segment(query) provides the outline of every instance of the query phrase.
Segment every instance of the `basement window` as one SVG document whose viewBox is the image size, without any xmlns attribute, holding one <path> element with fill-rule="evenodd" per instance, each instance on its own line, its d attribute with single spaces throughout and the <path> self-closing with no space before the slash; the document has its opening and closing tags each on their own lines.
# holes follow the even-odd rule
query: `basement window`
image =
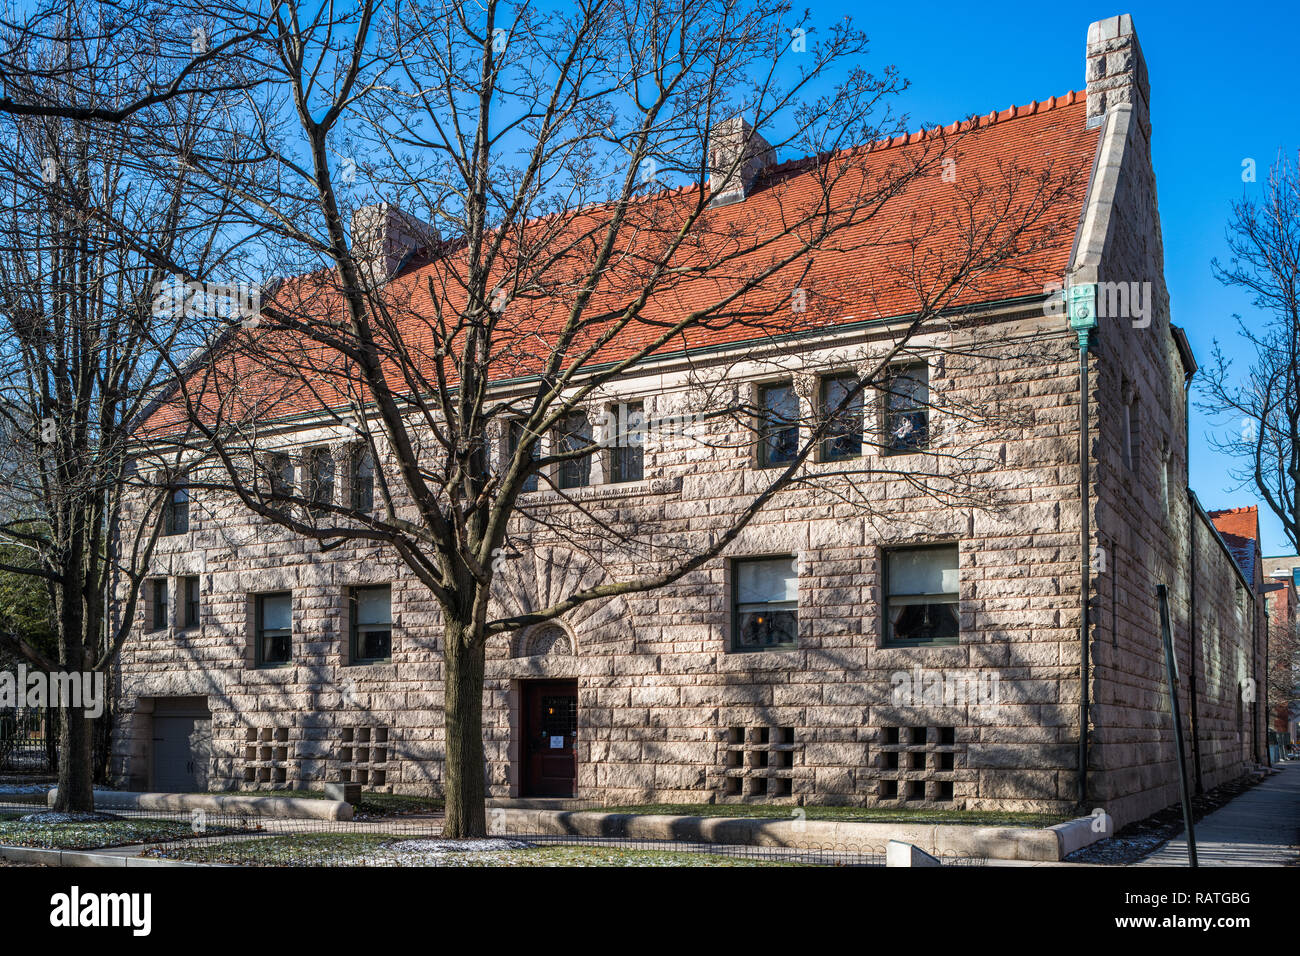
<svg viewBox="0 0 1300 956">
<path fill-rule="evenodd" d="M 884 553 L 886 598 L 884 632 L 885 643 L 897 646 L 952 644 L 957 642 L 959 635 L 958 600 L 958 547 L 954 544 L 890 549 Z"/>
</svg>

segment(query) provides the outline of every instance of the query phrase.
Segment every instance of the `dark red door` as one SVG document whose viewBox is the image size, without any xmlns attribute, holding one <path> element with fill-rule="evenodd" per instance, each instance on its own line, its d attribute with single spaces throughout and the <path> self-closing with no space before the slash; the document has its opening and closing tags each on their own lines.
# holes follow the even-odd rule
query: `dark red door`
<svg viewBox="0 0 1300 956">
<path fill-rule="evenodd" d="M 558 681 L 531 681 L 523 683 L 524 729 L 524 768 L 523 795 L 538 797 L 573 797 L 576 791 L 577 680 Z"/>
</svg>

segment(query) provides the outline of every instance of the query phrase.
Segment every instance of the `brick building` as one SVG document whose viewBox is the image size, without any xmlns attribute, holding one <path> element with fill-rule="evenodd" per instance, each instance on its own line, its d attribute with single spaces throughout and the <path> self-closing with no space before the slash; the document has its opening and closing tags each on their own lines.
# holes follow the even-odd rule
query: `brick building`
<svg viewBox="0 0 1300 956">
<path fill-rule="evenodd" d="M 1197 368 L 1185 338 L 1170 318 L 1150 145 L 1149 80 L 1130 17 L 1092 24 L 1085 52 L 1086 89 L 979 118 L 979 157 L 1022 156 L 1076 168 L 1087 185 L 1069 214 L 1079 227 L 1049 258 L 1056 285 L 1103 314 L 1088 353 L 1087 481 L 1080 467 L 1079 348 L 1059 299 L 1037 279 L 965 306 L 979 321 L 980 363 L 946 361 L 952 330 L 923 334 L 903 372 L 922 396 L 1007 405 L 1023 425 L 995 445 L 1000 509 L 946 505 L 916 494 L 904 477 L 884 472 L 869 486 L 870 514 L 805 489 L 784 490 L 741 534 L 722 558 L 664 590 L 586 605 L 563 619 L 496 640 L 489 652 L 486 699 L 489 794 L 495 797 L 568 796 L 603 801 L 846 803 L 1059 811 L 1079 802 L 1081 713 L 1087 712 L 1086 807 L 1106 806 L 1122 823 L 1175 801 L 1177 789 L 1155 586 L 1167 584 L 1197 778 L 1206 789 L 1242 774 L 1258 759 L 1263 716 L 1242 695 L 1262 667 L 1260 567 L 1247 574 L 1187 487 L 1187 387 Z M 441 787 L 443 742 L 438 616 L 430 597 L 393 556 L 351 544 L 325 552 L 224 500 L 196 495 L 176 501 L 123 663 L 112 769 L 123 785 L 140 789 L 308 787 L 336 779 L 403 793 Z M 728 440 L 724 423 L 649 436 L 636 460 L 598 454 L 565 488 L 611 520 L 632 521 L 666 536 L 694 534 L 740 507 L 780 436 L 767 430 L 757 448 Z M 762 409 L 807 402 L 887 338 L 891 314 L 848 321 L 785 345 L 779 374 L 744 340 L 660 356 L 631 370 L 602 402 L 639 406 L 647 419 L 673 417 L 685 404 L 692 374 L 712 364 Z M 521 609 L 544 607 L 576 582 L 619 573 L 617 561 L 598 563 L 536 529 L 520 529 L 516 556 L 502 572 L 500 604 Z M 283 438 L 285 482 L 307 482 L 328 459 L 331 495 L 363 495 L 376 465 L 352 458 L 346 436 L 302 414 L 272 425 Z M 947 439 L 941 403 L 918 400 L 901 409 L 877 402 L 862 412 L 858 430 L 883 429 L 884 443 L 848 436 L 860 456 L 902 451 L 927 464 Z M 762 211 L 764 178 L 738 185 L 719 218 Z M 385 269 L 401 268 L 401 217 L 379 209 Z M 535 508 L 565 509 L 564 499 L 545 488 L 530 493 Z M 913 437 L 904 447 L 885 448 L 901 422 Z M 1082 682 L 1080 627 L 1085 628 L 1090 668 Z M 902 196 L 901 212 L 923 207 L 927 196 Z"/>
<path fill-rule="evenodd" d="M 1270 710 L 1270 727 L 1279 737 L 1279 742 L 1284 746 L 1300 740 L 1300 706 L 1292 699 L 1300 683 L 1295 664 L 1296 650 L 1300 645 L 1300 599 L 1296 588 L 1300 585 L 1300 555 L 1280 555 L 1263 557 L 1264 585 L 1270 632 L 1270 655 L 1269 668 L 1273 678 L 1269 702 Z"/>
</svg>

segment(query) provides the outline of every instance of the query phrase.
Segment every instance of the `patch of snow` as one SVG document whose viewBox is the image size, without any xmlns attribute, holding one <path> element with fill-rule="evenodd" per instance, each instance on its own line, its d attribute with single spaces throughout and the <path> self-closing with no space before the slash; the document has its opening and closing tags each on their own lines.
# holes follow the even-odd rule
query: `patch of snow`
<svg viewBox="0 0 1300 956">
<path fill-rule="evenodd" d="M 107 821 L 119 820 L 122 818 L 113 814 L 88 812 L 59 812 L 49 811 L 25 815 L 19 818 L 19 822 L 45 824 L 102 822 Z"/>
<path fill-rule="evenodd" d="M 531 848 L 532 844 L 516 840 L 482 838 L 461 840 L 445 839 L 416 839 L 399 841 L 385 844 L 384 849 L 404 853 L 433 854 L 498 852 Z"/>
<path fill-rule="evenodd" d="M 13 794 L 43 794 L 54 788 L 56 784 L 50 783 L 44 784 L 0 784 L 0 793 Z"/>
</svg>

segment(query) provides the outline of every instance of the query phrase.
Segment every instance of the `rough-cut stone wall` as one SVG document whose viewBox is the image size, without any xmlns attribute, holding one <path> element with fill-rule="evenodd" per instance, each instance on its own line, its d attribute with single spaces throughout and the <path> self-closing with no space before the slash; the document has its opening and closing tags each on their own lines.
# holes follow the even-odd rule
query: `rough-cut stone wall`
<svg viewBox="0 0 1300 956">
<path fill-rule="evenodd" d="M 727 556 L 791 553 L 799 556 L 800 647 L 790 651 L 731 653 L 728 562 L 720 559 L 664 590 L 583 608 L 562 621 L 572 639 L 543 657 L 517 657 L 521 642 L 500 637 L 491 647 L 487 695 L 489 778 L 495 796 L 519 793 L 519 681 L 537 677 L 578 677 L 580 690 L 579 793 L 591 799 L 700 801 L 753 797 L 796 801 L 865 802 L 911 797 L 967 806 L 1061 807 L 1071 782 L 1077 682 L 1069 659 L 1077 620 L 1072 466 L 1074 368 L 1056 317 L 1005 329 L 1036 335 L 1031 363 L 1022 344 L 1006 346 L 1006 359 L 964 363 L 955 356 L 931 367 L 937 402 L 996 408 L 1017 426 L 952 429 L 940 451 L 972 440 L 990 456 L 988 510 L 951 506 L 917 490 L 906 472 L 945 466 L 939 454 L 873 460 L 900 473 L 864 482 L 861 501 L 846 500 L 844 489 L 785 491 L 734 543 Z M 385 732 L 385 762 L 366 766 L 370 786 L 411 791 L 437 788 L 441 772 L 440 666 L 436 611 L 413 578 L 379 553 L 344 547 L 326 554 L 223 501 L 195 491 L 189 533 L 162 542 L 156 569 L 173 577 L 199 573 L 204 584 L 201 628 L 148 632 L 144 609 L 123 656 L 125 719 L 119 731 L 116 769 L 132 785 L 148 786 L 147 709 L 131 719 L 134 700 L 204 694 L 214 717 L 213 787 L 310 785 L 364 768 L 342 757 L 362 729 Z M 513 541 L 522 558 L 505 563 L 502 606 L 536 608 L 580 580 L 662 565 L 674 547 L 725 528 L 762 482 L 741 427 L 719 418 L 705 441 L 698 431 L 649 440 L 644 482 L 579 492 L 602 520 L 649 536 L 644 553 L 588 541 L 589 555 L 537 531 Z M 882 546 L 944 540 L 960 542 L 962 641 L 957 647 L 883 648 L 879 596 Z M 393 581 L 394 663 L 350 666 L 346 663 L 346 594 L 350 586 Z M 252 594 L 291 588 L 295 615 L 294 665 L 270 670 L 252 667 Z M 919 666 L 931 676 L 998 675 L 997 706 L 894 706 L 894 684 Z M 661 378 L 625 381 L 625 397 L 645 396 L 651 417 L 689 405 L 695 393 L 683 379 L 675 391 L 653 394 Z"/>
<path fill-rule="evenodd" d="M 493 725 L 495 793 L 516 793 L 517 775 L 508 773 L 514 681 L 529 675 L 582 675 L 580 779 L 583 795 L 619 800 L 714 800 L 728 797 L 727 779 L 738 780 L 739 796 L 753 795 L 766 779 L 769 798 L 789 780 L 791 799 L 846 803 L 884 799 L 882 783 L 920 783 L 926 799 L 939 799 L 943 782 L 952 784 L 952 799 L 967 806 L 1059 806 L 1072 764 L 1072 672 L 1060 659 L 1078 621 L 1067 592 L 1071 517 L 1059 500 L 1072 492 L 1069 466 L 1072 369 L 1057 328 L 1053 364 L 987 363 L 951 386 L 969 401 L 1009 402 L 1032 424 L 994 449 L 1002 465 L 993 476 L 1002 507 L 991 513 L 940 505 L 901 479 L 872 479 L 867 490 L 871 510 L 806 488 L 786 493 L 743 533 L 728 555 L 797 554 L 800 564 L 800 648 L 789 652 L 731 653 L 727 562 L 715 561 L 680 585 L 623 600 L 616 635 L 575 625 L 578 660 L 519 662 L 500 654 L 489 667 L 500 717 Z M 880 595 L 881 547 L 938 540 L 960 541 L 963 639 L 956 647 L 902 649 L 882 647 Z M 654 500 L 619 503 L 623 517 L 644 508 L 659 538 L 672 539 L 721 530 L 758 487 L 748 455 L 721 455 L 715 448 L 745 441 L 719 427 L 707 442 L 693 440 L 647 453 L 648 474 L 681 479 L 680 491 Z M 919 667 L 951 676 L 996 671 L 1003 700 L 985 713 L 961 707 L 899 707 L 890 702 L 896 675 Z M 753 768 L 751 756 L 778 741 L 788 744 L 794 766 Z M 744 767 L 730 767 L 727 757 L 739 748 Z M 523 577 L 541 574 L 526 562 Z"/>
<path fill-rule="evenodd" d="M 669 588 L 582 608 L 563 619 L 567 639 L 531 657 L 525 634 L 493 640 L 485 694 L 490 788 L 496 797 L 520 794 L 520 682 L 540 677 L 577 677 L 579 688 L 579 796 L 595 800 L 891 802 L 903 797 L 971 808 L 1062 809 L 1074 799 L 1078 645 L 1077 369 L 1059 318 L 1038 318 L 1034 363 L 1014 346 L 1003 361 L 935 363 L 936 402 L 995 407 L 1016 426 L 1005 434 L 953 431 L 951 441 L 972 440 L 991 457 L 989 509 L 953 506 L 922 493 L 903 475 L 868 479 L 858 501 L 807 486 L 783 493 L 730 547 L 729 556 L 793 553 L 799 557 L 800 647 L 789 651 L 731 653 L 728 563 L 718 559 Z M 203 694 L 214 717 L 213 787 L 310 786 L 344 777 L 407 793 L 436 790 L 442 781 L 441 670 L 437 611 L 420 585 L 394 560 L 372 549 L 342 548 L 326 553 L 212 495 L 194 492 L 190 533 L 162 541 L 157 573 L 201 576 L 203 608 L 199 629 L 148 631 L 146 602 L 123 656 L 124 717 L 114 767 L 131 786 L 148 787 L 148 700 Z M 1097 525 L 1113 564 L 1095 579 L 1093 793 L 1101 804 L 1168 803 L 1167 724 L 1150 586 L 1184 541 L 1186 498 L 1170 494 L 1175 519 L 1166 531 L 1149 465 L 1115 490 L 1127 466 L 1115 459 L 1119 402 L 1107 401 L 1108 363 L 1098 356 L 1094 412 Z M 581 582 L 660 566 L 672 549 L 723 529 L 763 480 L 736 425 L 718 418 L 709 432 L 650 438 L 644 481 L 625 486 L 599 485 L 578 494 L 602 522 L 647 536 L 642 550 L 586 539 L 584 553 L 553 535 L 520 528 L 502 575 L 500 605 L 505 611 L 541 607 Z M 959 541 L 962 638 L 955 647 L 893 648 L 881 646 L 881 547 L 939 540 Z M 1223 702 L 1224 674 L 1239 668 L 1239 642 L 1230 617 L 1231 570 L 1215 539 L 1201 528 L 1200 579 L 1213 584 L 1201 598 L 1206 786 L 1239 770 L 1231 744 L 1235 711 Z M 348 587 L 392 582 L 395 650 L 392 664 L 351 665 L 346 661 Z M 294 592 L 294 663 L 274 670 L 252 667 L 252 594 L 283 589 Z M 893 687 L 916 668 L 951 679 L 996 673 L 998 697 L 993 707 L 896 705 Z M 659 378 L 625 381 L 625 397 L 645 397 L 652 418 L 690 403 L 690 387 L 653 395 Z M 874 466 L 904 471 L 937 465 L 938 455 L 874 460 Z M 529 499 L 541 507 L 562 507 L 544 490 Z M 1176 596 L 1182 579 L 1168 572 Z"/>
<path fill-rule="evenodd" d="M 1189 617 L 1194 587 L 1198 622 L 1195 647 L 1202 782 L 1208 788 L 1244 773 L 1251 755 L 1238 745 L 1234 689 L 1224 690 L 1223 667 L 1250 674 L 1256 617 L 1235 615 L 1239 591 L 1248 606 L 1263 607 L 1257 593 L 1245 593 L 1229 557 L 1186 495 L 1187 447 L 1184 365 L 1171 329 L 1154 171 L 1151 162 L 1146 68 L 1128 17 L 1097 23 L 1090 32 L 1089 113 L 1093 116 L 1095 82 L 1102 133 L 1090 216 L 1086 213 L 1074 278 L 1098 284 L 1099 327 L 1090 361 L 1093 442 L 1093 544 L 1100 549 L 1092 597 L 1092 740 L 1089 802 L 1105 806 L 1120 823 L 1143 816 L 1178 799 L 1178 778 L 1161 641 L 1156 585 L 1169 587 L 1171 622 L 1183 693 L 1182 705 L 1190 771 L 1192 639 Z M 1196 525 L 1195 582 L 1191 554 L 1191 526 Z M 1245 735 L 1248 743 L 1251 710 L 1245 709 Z M 1123 90 L 1125 81 L 1141 88 Z"/>
</svg>

